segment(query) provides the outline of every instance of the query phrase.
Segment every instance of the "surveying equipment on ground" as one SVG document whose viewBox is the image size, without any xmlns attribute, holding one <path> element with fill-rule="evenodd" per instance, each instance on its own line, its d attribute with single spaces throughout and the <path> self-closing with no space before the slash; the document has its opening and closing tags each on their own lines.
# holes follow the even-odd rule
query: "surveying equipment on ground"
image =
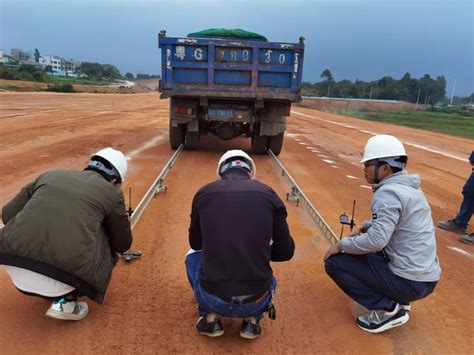
<svg viewBox="0 0 474 355">
<path fill-rule="evenodd" d="M 342 239 L 344 227 L 344 225 L 348 225 L 350 226 L 350 230 L 351 232 L 355 224 L 355 218 L 354 220 L 355 210 L 356 200 L 354 200 L 353 203 L 352 211 L 352 215 L 350 221 L 348 215 L 344 212 L 340 215 L 339 220 L 342 226 L 341 229 L 340 235 L 340 239 Z"/>
<path fill-rule="evenodd" d="M 133 250 L 129 250 L 123 253 L 122 252 L 122 256 L 126 262 L 130 262 L 132 259 L 141 257 L 143 253 L 141 251 Z M 129 219 L 130 219 L 134 211 L 132 207 L 132 203 L 131 199 L 132 193 L 132 188 L 130 185 L 129 190 L 129 206 L 127 210 L 128 216 L 129 214 Z"/>
</svg>

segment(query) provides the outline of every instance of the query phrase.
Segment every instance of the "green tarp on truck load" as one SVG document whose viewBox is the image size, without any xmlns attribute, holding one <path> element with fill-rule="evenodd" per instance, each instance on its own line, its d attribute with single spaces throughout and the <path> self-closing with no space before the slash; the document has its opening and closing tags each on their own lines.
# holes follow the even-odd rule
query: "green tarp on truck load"
<svg viewBox="0 0 474 355">
<path fill-rule="evenodd" d="M 188 34 L 188 37 L 220 37 L 235 38 L 251 40 L 256 40 L 267 41 L 267 38 L 260 34 L 248 31 L 241 29 L 232 29 L 216 28 L 208 29 Z"/>
</svg>

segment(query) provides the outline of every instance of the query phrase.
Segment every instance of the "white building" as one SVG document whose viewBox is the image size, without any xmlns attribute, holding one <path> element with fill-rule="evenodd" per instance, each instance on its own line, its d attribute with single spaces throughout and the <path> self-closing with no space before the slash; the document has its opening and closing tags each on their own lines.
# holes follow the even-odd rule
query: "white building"
<svg viewBox="0 0 474 355">
<path fill-rule="evenodd" d="M 3 54 L 3 50 L 1 48 L 0 51 L 0 63 L 8 63 L 10 61 L 10 57 L 6 55 Z"/>
<path fill-rule="evenodd" d="M 39 64 L 43 66 L 43 67 L 50 66 L 51 66 L 53 71 L 57 71 L 61 70 L 61 57 L 57 56 L 40 56 L 39 60 Z"/>
</svg>

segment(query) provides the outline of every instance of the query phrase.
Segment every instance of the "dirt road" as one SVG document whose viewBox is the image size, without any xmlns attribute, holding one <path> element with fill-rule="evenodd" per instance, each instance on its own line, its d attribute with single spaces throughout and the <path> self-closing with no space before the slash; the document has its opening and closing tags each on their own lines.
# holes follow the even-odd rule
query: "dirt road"
<svg viewBox="0 0 474 355">
<path fill-rule="evenodd" d="M 238 337 L 239 320 L 224 320 L 225 335 L 217 339 L 208 339 L 197 334 L 194 326 L 197 312 L 184 270 L 184 255 L 188 249 L 187 236 L 191 199 L 198 188 L 213 179 L 218 158 L 226 148 L 250 149 L 250 141 L 245 139 L 223 142 L 211 137 L 204 137 L 201 151 L 184 151 L 167 178 L 168 191 L 158 196 L 150 205 L 134 231 L 134 248 L 144 251 L 143 259 L 127 264 L 119 262 L 103 307 L 89 302 L 91 310 L 87 319 L 76 323 L 65 323 L 44 317 L 48 302 L 19 295 L 4 272 L 0 267 L 0 348 L 3 353 L 112 353 L 171 353 L 254 353 L 468 353 L 474 346 L 472 338 L 474 249 L 458 242 L 455 235 L 437 229 L 438 251 L 443 271 L 442 280 L 433 294 L 425 300 L 414 303 L 409 322 L 404 326 L 379 335 L 371 335 L 360 330 L 354 325 L 353 304 L 324 273 L 322 258 L 328 245 L 302 208 L 288 201 L 289 225 L 297 246 L 295 257 L 291 262 L 272 265 L 279 283 L 276 301 L 278 312 L 277 321 L 263 320 L 263 337 L 250 343 Z M 132 186 L 132 206 L 136 203 L 171 154 L 167 139 L 168 102 L 159 100 L 157 94 L 116 95 L 21 93 L 1 93 L 0 98 L 0 158 L 2 162 L 0 178 L 0 204 L 7 202 L 23 185 L 45 169 L 61 168 L 80 169 L 87 163 L 89 154 L 104 146 L 111 145 L 125 151 L 130 158 L 130 173 L 123 190 L 128 194 L 128 186 Z M 344 211 L 349 212 L 353 199 L 357 200 L 356 219 L 361 221 L 369 216 L 371 194 L 358 163 L 366 140 L 374 133 L 396 134 L 406 145 L 409 156 L 409 171 L 421 175 L 423 188 L 432 207 L 434 220 L 450 217 L 455 213 L 460 202 L 460 190 L 469 172 L 467 155 L 474 147 L 474 141 L 438 134 L 343 117 L 303 108 L 294 108 L 289 122 L 286 140 L 280 159 L 335 231 L 339 232 L 338 215 Z M 275 169 L 269 157 L 256 156 L 258 178 L 273 187 L 284 200 L 289 188 L 284 179 Z"/>
</svg>

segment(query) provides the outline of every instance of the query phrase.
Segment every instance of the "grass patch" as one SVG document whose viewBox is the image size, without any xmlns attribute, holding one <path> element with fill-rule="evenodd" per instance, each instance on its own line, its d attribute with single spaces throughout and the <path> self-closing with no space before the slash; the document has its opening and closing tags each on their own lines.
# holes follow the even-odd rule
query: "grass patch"
<svg viewBox="0 0 474 355">
<path fill-rule="evenodd" d="M 111 84 L 111 82 L 97 81 L 92 80 L 88 79 L 82 79 L 67 77 L 59 77 L 49 76 L 48 78 L 48 82 L 51 83 L 63 84 L 80 85 L 104 86 Z"/>
<path fill-rule="evenodd" d="M 0 90 L 15 91 L 20 91 L 21 89 L 21 88 L 15 85 L 0 85 Z"/>
<path fill-rule="evenodd" d="M 470 138 L 474 138 L 474 112 L 470 111 L 439 112 L 430 110 L 418 111 L 384 111 L 362 110 L 326 110 L 337 114 L 348 116 L 374 121 L 404 126 L 436 132 Z"/>
</svg>

